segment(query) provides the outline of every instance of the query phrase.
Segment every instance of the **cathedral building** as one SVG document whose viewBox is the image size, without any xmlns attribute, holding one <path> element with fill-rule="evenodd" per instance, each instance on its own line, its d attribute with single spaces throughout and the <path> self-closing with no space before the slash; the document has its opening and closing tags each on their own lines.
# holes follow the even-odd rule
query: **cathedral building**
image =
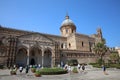
<svg viewBox="0 0 120 80">
<path fill-rule="evenodd" d="M 41 66 L 46 67 L 52 67 L 61 63 L 62 62 L 65 64 L 68 60 L 75 59 L 80 63 L 87 63 L 96 62 L 97 57 L 95 55 L 93 51 L 93 48 L 95 44 L 102 41 L 102 32 L 100 28 L 98 30 L 97 28 L 97 33 L 90 36 L 89 35 L 81 34 L 76 32 L 77 27 L 69 17 L 70 16 L 66 15 L 64 20 L 61 25 L 60 28 L 61 35 L 54 35 L 41 33 L 28 31 L 14 29 L 1 26 L 0 27 L 0 63 L 9 67 L 15 64 L 24 66 L 29 65 L 41 64 Z"/>
</svg>

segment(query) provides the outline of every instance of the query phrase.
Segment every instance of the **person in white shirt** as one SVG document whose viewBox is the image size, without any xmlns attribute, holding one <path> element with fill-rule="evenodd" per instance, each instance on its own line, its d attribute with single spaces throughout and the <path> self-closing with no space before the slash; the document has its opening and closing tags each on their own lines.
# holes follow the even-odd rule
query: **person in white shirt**
<svg viewBox="0 0 120 80">
<path fill-rule="evenodd" d="M 80 67 L 81 67 L 79 63 L 78 66 L 77 66 L 80 71 Z"/>
<path fill-rule="evenodd" d="M 21 65 L 19 68 L 20 74 L 22 72 L 23 68 Z"/>
<path fill-rule="evenodd" d="M 71 66 L 68 66 L 68 71 L 71 72 Z"/>
</svg>

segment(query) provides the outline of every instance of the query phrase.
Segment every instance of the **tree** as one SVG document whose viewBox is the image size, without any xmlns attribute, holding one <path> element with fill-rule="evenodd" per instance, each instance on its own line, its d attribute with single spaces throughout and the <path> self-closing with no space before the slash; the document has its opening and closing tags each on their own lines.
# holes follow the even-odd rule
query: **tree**
<svg viewBox="0 0 120 80">
<path fill-rule="evenodd" d="M 120 60 L 118 59 L 120 58 L 117 52 L 113 52 L 110 54 L 110 58 L 113 63 L 115 63 Z"/>
<path fill-rule="evenodd" d="M 105 46 L 105 42 L 100 42 L 96 44 L 93 49 L 96 55 L 98 55 L 100 57 L 101 63 L 99 64 L 102 64 L 103 60 L 103 56 L 104 56 L 108 49 L 106 45 Z"/>
</svg>

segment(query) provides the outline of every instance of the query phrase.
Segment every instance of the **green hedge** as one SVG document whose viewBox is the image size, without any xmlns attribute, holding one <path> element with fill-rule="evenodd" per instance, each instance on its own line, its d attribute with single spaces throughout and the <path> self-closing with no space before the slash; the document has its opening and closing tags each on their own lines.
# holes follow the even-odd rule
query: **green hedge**
<svg viewBox="0 0 120 80">
<path fill-rule="evenodd" d="M 78 73 L 78 72 L 77 68 L 74 67 L 72 71 L 74 73 Z"/>
<path fill-rule="evenodd" d="M 115 67 L 118 69 L 120 69 L 120 66 Z"/>
<path fill-rule="evenodd" d="M 0 65 L 0 69 L 4 69 L 4 65 Z"/>
<path fill-rule="evenodd" d="M 106 63 L 105 66 L 108 68 L 116 68 L 120 69 L 120 64 L 110 64 Z M 92 65 L 93 67 L 102 68 L 100 67 L 102 66 L 97 63 L 90 63 L 90 65 Z"/>
<path fill-rule="evenodd" d="M 44 69 L 40 69 L 40 73 L 43 75 L 50 75 L 63 74 L 67 73 L 67 70 L 66 70 L 59 68 L 42 68 Z"/>
<path fill-rule="evenodd" d="M 110 64 L 110 67 L 115 68 L 116 68 L 120 69 L 120 64 Z"/>
</svg>

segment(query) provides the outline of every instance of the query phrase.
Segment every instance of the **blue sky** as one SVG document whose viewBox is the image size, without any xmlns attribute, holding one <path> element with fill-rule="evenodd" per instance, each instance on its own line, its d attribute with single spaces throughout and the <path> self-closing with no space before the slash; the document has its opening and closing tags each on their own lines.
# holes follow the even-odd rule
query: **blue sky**
<svg viewBox="0 0 120 80">
<path fill-rule="evenodd" d="M 12 28 L 30 31 L 46 33 L 51 34 L 60 35 L 60 31 L 59 29 L 63 20 L 64 20 L 67 12 L 70 17 L 71 20 L 73 21 L 77 28 L 77 32 L 80 33 L 84 34 L 89 35 L 96 33 L 96 29 L 99 27 L 101 27 L 103 32 L 103 36 L 106 40 L 108 46 L 111 47 L 120 46 L 120 0 L 0 0 L 0 25 L 7 27 Z"/>
</svg>

